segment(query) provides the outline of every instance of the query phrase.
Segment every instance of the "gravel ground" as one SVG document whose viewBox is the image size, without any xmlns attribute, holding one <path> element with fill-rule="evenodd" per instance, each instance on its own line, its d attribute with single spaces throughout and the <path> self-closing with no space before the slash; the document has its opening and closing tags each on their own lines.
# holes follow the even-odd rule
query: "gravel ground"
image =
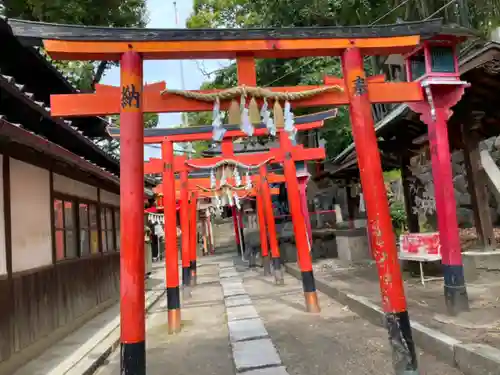
<svg viewBox="0 0 500 375">
<path fill-rule="evenodd" d="M 285 287 L 273 286 L 271 278 L 265 278 L 255 271 L 247 271 L 244 286 L 251 297 L 290 375 L 320 375 L 331 374 L 354 375 L 386 375 L 394 373 L 391 366 L 391 353 L 385 330 L 369 323 L 325 295 L 319 293 L 320 304 L 323 311 L 318 315 L 305 313 L 301 283 L 287 274 Z M 441 362 L 431 355 L 418 350 L 421 375 L 461 375 L 460 371 Z"/>
</svg>

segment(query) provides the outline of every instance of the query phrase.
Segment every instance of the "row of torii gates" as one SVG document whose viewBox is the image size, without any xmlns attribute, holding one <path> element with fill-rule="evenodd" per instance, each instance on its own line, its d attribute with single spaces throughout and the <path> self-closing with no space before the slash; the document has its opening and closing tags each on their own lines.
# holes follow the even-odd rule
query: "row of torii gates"
<svg viewBox="0 0 500 375">
<path fill-rule="evenodd" d="M 121 29 L 59 25 L 10 20 L 14 33 L 24 39 L 42 43 L 52 58 L 63 60 L 103 60 L 120 62 L 121 88 L 99 86 L 96 92 L 51 96 L 52 115 L 66 117 L 120 114 L 121 170 L 121 374 L 145 375 L 145 348 L 143 208 L 144 143 L 162 143 L 162 160 L 155 163 L 155 171 L 161 171 L 163 178 L 166 236 L 167 296 L 170 326 L 174 331 L 180 323 L 179 277 L 176 244 L 176 172 L 181 173 L 180 194 L 187 202 L 189 185 L 186 181 L 186 170 L 212 166 L 224 158 L 181 160 L 174 157 L 173 142 L 219 139 L 227 155 L 231 154 L 231 140 L 237 137 L 266 135 L 272 130 L 264 113 L 265 124 L 255 127 L 255 105 L 267 107 L 267 100 L 274 101 L 274 119 L 281 147 L 266 155 L 238 156 L 238 162 L 256 166 L 272 154 L 275 162 L 282 163 L 295 235 L 306 305 L 310 312 L 319 311 L 305 221 L 301 215 L 295 160 L 307 159 L 313 151 L 292 146 L 291 137 L 301 126 L 290 121 L 290 107 L 327 107 L 348 105 L 369 223 L 368 228 L 378 269 L 382 299 L 393 357 L 394 370 L 397 375 L 418 375 L 418 367 L 383 177 L 371 109 L 373 103 L 407 103 L 428 126 L 443 263 L 445 300 L 451 312 L 468 310 L 468 301 L 463 272 L 454 198 L 447 193 L 452 190 L 450 156 L 446 123 L 451 113 L 450 109 L 462 96 L 467 83 L 460 81 L 455 47 L 471 33 L 467 30 L 443 25 L 441 20 L 378 26 L 230 30 Z M 236 59 L 238 71 L 238 87 L 227 90 L 185 91 L 143 87 L 143 59 Z M 254 59 L 277 58 L 298 58 L 307 56 L 341 56 L 343 78 L 326 77 L 323 85 L 295 87 L 258 87 Z M 193 130 L 189 134 L 167 137 L 144 137 L 143 113 L 214 111 L 213 133 Z M 365 76 L 364 55 L 406 54 L 408 82 L 385 82 L 383 76 Z M 266 220 L 272 218 L 266 176 L 260 175 L 256 187 L 263 191 Z M 241 110 L 241 129 L 222 125 L 216 110 L 229 110 L 229 124 L 238 124 L 234 109 Z M 192 259 L 183 245 L 182 268 L 187 269 Z M 280 254 L 277 246 L 271 242 L 271 254 L 275 258 Z M 240 107 L 234 99 L 241 96 Z M 280 101 L 286 105 L 283 113 Z"/>
</svg>

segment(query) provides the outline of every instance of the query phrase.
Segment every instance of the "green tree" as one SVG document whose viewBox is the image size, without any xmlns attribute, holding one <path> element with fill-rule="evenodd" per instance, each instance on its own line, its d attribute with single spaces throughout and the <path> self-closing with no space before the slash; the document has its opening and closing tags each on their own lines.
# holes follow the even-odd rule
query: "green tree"
<svg viewBox="0 0 500 375">
<path fill-rule="evenodd" d="M 159 122 L 159 118 L 158 114 L 154 113 L 144 113 L 143 117 L 144 119 L 144 128 L 148 129 L 149 128 L 156 128 Z M 119 127 L 120 125 L 120 116 L 118 115 L 114 115 L 110 117 L 113 124 L 113 125 Z"/>
<path fill-rule="evenodd" d="M 8 17 L 34 21 L 81 25 L 90 25 L 116 27 L 144 27 L 147 22 L 147 15 L 146 0 L 69 0 L 65 1 L 57 0 L 10 0 L 5 2 L 4 14 Z M 94 89 L 95 84 L 99 82 L 107 69 L 113 65 L 109 62 L 65 61 L 51 61 L 55 66 L 65 74 L 74 86 L 83 91 L 89 91 Z"/>
<path fill-rule="evenodd" d="M 277 1 L 261 0 L 195 0 L 193 12 L 187 22 L 189 28 L 264 27 L 299 27 L 314 26 L 386 24 L 401 21 L 414 21 L 429 18 L 444 17 L 447 22 L 460 24 L 477 29 L 485 35 L 500 22 L 500 0 L 483 0 L 472 2 L 465 0 L 458 0 L 454 3 L 447 0 L 284 0 Z M 325 74 L 341 76 L 340 61 L 336 58 L 304 58 L 302 59 L 270 59 L 257 61 L 258 85 L 263 86 L 272 86 L 320 84 Z M 321 132 L 327 143 L 327 152 L 330 157 L 334 157 L 352 142 L 348 112 L 345 108 L 340 108 L 337 118 L 326 122 Z M 207 87 L 223 88 L 237 85 L 235 64 L 228 68 L 218 71 L 214 79 L 203 85 Z M 368 72 L 380 73 L 383 60 L 374 58 L 365 65 Z M 304 114 L 307 110 L 297 110 L 295 114 Z"/>
</svg>

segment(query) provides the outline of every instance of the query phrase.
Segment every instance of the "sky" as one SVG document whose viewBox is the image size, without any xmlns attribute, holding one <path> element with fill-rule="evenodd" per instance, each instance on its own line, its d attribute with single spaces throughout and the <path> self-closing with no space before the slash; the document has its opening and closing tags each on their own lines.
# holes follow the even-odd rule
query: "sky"
<svg viewBox="0 0 500 375">
<path fill-rule="evenodd" d="M 177 27 L 173 0 L 147 0 L 147 4 L 149 15 L 149 21 L 147 28 L 185 28 L 185 24 L 192 11 L 193 4 L 193 0 L 177 0 L 177 6 L 179 17 Z M 144 79 L 145 83 L 149 83 L 161 81 L 165 81 L 168 88 L 182 89 L 180 60 L 171 60 L 153 61 L 149 60 L 144 62 Z M 185 60 L 183 63 L 185 89 L 199 89 L 201 84 L 207 80 L 202 71 L 211 72 L 229 64 L 228 60 Z M 159 127 L 169 127 L 181 125 L 182 121 L 180 113 L 172 113 L 168 114 L 159 114 Z M 120 86 L 120 73 L 119 68 L 111 68 L 103 78 L 102 83 L 116 86 Z M 145 158 L 154 157 L 160 157 L 160 150 L 152 147 L 145 147 Z"/>
</svg>

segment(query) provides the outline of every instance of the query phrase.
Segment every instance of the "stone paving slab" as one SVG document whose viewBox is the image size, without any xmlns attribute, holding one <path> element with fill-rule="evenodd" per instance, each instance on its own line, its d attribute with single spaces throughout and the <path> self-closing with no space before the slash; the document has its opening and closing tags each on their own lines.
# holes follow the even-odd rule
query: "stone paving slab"
<svg viewBox="0 0 500 375">
<path fill-rule="evenodd" d="M 228 321 L 233 321 L 251 319 L 259 318 L 259 316 L 255 308 L 251 305 L 243 305 L 245 306 L 229 307 L 226 310 L 226 312 L 228 317 Z"/>
<path fill-rule="evenodd" d="M 248 305 L 252 305 L 252 301 L 250 297 L 247 295 L 237 295 L 239 296 L 234 296 L 226 298 L 224 301 L 226 308 L 240 306 Z"/>
<path fill-rule="evenodd" d="M 236 277 L 234 278 L 228 278 L 222 279 L 221 278 L 220 283 L 223 288 L 225 288 L 233 286 L 242 286 L 243 281 L 240 277 Z"/>
<path fill-rule="evenodd" d="M 235 342 L 254 339 L 266 337 L 269 335 L 261 319 L 257 318 L 258 319 L 253 319 L 234 321 L 228 322 L 229 333 L 231 342 Z"/>
<path fill-rule="evenodd" d="M 289 375 L 285 367 L 281 366 L 277 367 L 269 367 L 260 369 L 252 370 L 245 372 L 245 375 Z"/>
<path fill-rule="evenodd" d="M 225 278 L 237 277 L 240 276 L 239 272 L 235 271 L 237 270 L 233 268 L 226 268 L 228 269 L 221 270 L 219 273 L 219 274 L 222 279 Z"/>
<path fill-rule="evenodd" d="M 239 287 L 227 288 L 223 288 L 223 294 L 225 298 L 228 297 L 230 297 L 242 295 L 246 295 L 246 292 L 242 285 Z"/>
<path fill-rule="evenodd" d="M 233 343 L 233 353 L 236 370 L 239 372 L 251 369 L 261 368 L 267 366 L 277 366 L 282 364 L 281 360 L 278 353 L 271 340 L 272 339 L 260 339 L 258 340 L 246 341 Z"/>
</svg>

